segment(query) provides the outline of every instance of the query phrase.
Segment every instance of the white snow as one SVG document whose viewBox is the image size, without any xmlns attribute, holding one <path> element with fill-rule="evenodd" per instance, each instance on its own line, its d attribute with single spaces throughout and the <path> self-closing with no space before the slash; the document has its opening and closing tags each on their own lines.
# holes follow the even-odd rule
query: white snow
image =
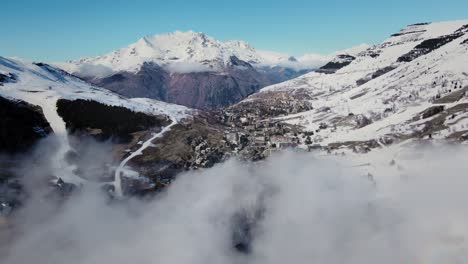
<svg viewBox="0 0 468 264">
<path fill-rule="evenodd" d="M 55 63 L 60 67 L 70 72 L 85 76 L 93 76 L 104 77 L 120 71 L 137 72 L 145 62 L 153 62 L 173 72 L 221 71 L 229 62 L 231 55 L 259 67 L 267 67 L 282 66 L 297 69 L 312 69 L 320 67 L 337 53 L 325 55 L 315 54 L 307 54 L 290 61 L 291 55 L 277 52 L 256 49 L 244 41 L 232 40 L 222 42 L 202 33 L 190 31 L 185 32 L 177 31 L 176 32 L 158 35 L 149 35 L 140 39 L 135 43 L 102 56 L 91 58 L 85 58 L 65 63 Z M 356 53 L 368 48 L 368 45 L 363 44 L 351 49 L 342 51 L 340 53 Z"/>
<path fill-rule="evenodd" d="M 355 129 L 353 125 L 340 125 L 334 130 L 329 129 L 315 138 L 324 143 L 343 141 L 366 140 L 382 136 L 393 131 L 403 132 L 398 129 L 409 129 L 409 126 L 397 127 L 432 105 L 432 100 L 438 95 L 445 96 L 451 91 L 455 91 L 455 86 L 464 87 L 468 84 L 468 45 L 460 45 L 464 40 L 468 39 L 468 33 L 425 55 L 419 57 L 410 62 L 397 62 L 398 58 L 407 53 L 424 40 L 450 34 L 468 23 L 468 20 L 453 21 L 409 26 L 398 33 L 407 33 L 391 37 L 379 44 L 358 53 L 355 60 L 349 65 L 332 74 L 313 72 L 288 81 L 263 88 L 260 92 L 282 91 L 293 93 L 299 89 L 310 94 L 315 99 L 311 100 L 315 110 L 289 116 L 281 117 L 289 123 L 301 125 L 310 130 L 316 130 L 321 122 L 333 123 L 335 118 L 346 118 L 349 114 L 362 115 L 372 119 L 373 123 L 360 129 Z M 395 69 L 374 79 L 369 78 L 373 73 L 386 67 L 391 67 Z M 361 79 L 368 79 L 367 83 L 359 85 L 355 82 Z M 324 107 L 331 108 L 330 112 L 325 113 L 319 110 Z M 372 52 L 379 54 L 376 58 L 368 55 Z M 258 95 L 253 95 L 245 100 L 254 100 Z M 466 97 L 457 103 L 468 102 Z"/>
<path fill-rule="evenodd" d="M 143 151 L 149 147 L 155 147 L 152 143 L 155 139 L 161 137 L 175 125 L 177 124 L 177 116 L 171 116 L 172 123 L 171 124 L 163 128 L 159 133 L 155 133 L 150 139 L 142 143 L 139 149 L 132 153 L 121 162 L 115 172 L 114 179 L 114 184 L 113 182 L 116 197 L 123 198 L 123 193 L 121 181 L 122 181 L 122 174 L 126 175 L 129 171 L 132 175 L 136 174 L 130 169 L 124 170 L 127 163 L 135 157 L 143 154 Z"/>
<path fill-rule="evenodd" d="M 56 105 L 58 99 L 87 99 L 114 106 L 121 106 L 137 112 L 141 112 L 152 115 L 164 115 L 170 117 L 173 122 L 178 122 L 190 116 L 192 111 L 186 107 L 162 102 L 150 99 L 142 98 L 127 99 L 111 92 L 107 90 L 92 86 L 72 76 L 63 75 L 58 69 L 46 66 L 40 67 L 30 62 L 19 59 L 11 59 L 0 57 L 0 73 L 7 74 L 14 74 L 18 80 L 11 82 L 7 82 L 0 86 L 0 96 L 12 99 L 21 100 L 41 107 L 46 118 L 59 142 L 58 149 L 52 158 L 52 162 L 57 172 L 57 176 L 70 183 L 80 184 L 85 181 L 74 173 L 74 167 L 68 164 L 65 158 L 66 154 L 72 150 L 68 140 L 66 126 L 64 122 L 57 112 Z"/>
</svg>

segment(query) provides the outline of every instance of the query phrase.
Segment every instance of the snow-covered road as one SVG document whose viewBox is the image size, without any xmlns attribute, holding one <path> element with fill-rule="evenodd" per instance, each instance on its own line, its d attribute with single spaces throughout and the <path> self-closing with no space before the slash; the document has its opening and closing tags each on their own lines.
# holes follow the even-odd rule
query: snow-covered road
<svg viewBox="0 0 468 264">
<path fill-rule="evenodd" d="M 141 147 L 126 158 L 120 163 L 116 171 L 115 170 L 114 182 L 115 196 L 118 197 L 123 197 L 122 182 L 122 173 L 124 172 L 124 168 L 128 162 L 138 155 L 142 155 L 144 150 L 149 147 L 152 146 L 152 141 L 156 139 L 161 137 L 175 125 L 177 124 L 177 118 L 171 117 L 172 122 L 171 124 L 163 128 L 159 133 L 153 134 L 153 136 L 148 140 L 143 143 Z"/>
<path fill-rule="evenodd" d="M 68 163 L 66 159 L 67 155 L 72 149 L 69 140 L 65 122 L 62 119 L 57 112 L 56 106 L 58 98 L 54 97 L 47 97 L 47 100 L 39 100 L 35 103 L 41 106 L 45 117 L 54 131 L 54 135 L 58 142 L 58 148 L 52 157 L 52 161 L 53 171 L 58 181 L 60 177 L 63 181 L 77 185 L 83 184 L 86 180 L 78 176 L 75 172 L 76 166 Z"/>
</svg>

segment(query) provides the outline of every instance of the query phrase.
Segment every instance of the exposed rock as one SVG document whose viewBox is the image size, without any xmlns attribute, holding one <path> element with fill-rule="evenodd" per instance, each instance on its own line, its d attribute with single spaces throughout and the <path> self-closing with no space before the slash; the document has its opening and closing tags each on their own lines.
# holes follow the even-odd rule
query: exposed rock
<svg viewBox="0 0 468 264">
<path fill-rule="evenodd" d="M 253 68 L 252 65 L 247 62 L 241 60 L 235 56 L 231 56 L 230 59 L 230 64 L 234 66 L 242 66 L 248 68 Z"/>
<path fill-rule="evenodd" d="M 366 126 L 372 123 L 372 120 L 371 120 L 367 117 L 364 115 L 360 114 L 355 116 L 356 128 L 361 128 Z"/>
<path fill-rule="evenodd" d="M 331 150 L 336 150 L 342 148 L 349 148 L 353 149 L 354 152 L 359 153 L 366 153 L 370 151 L 375 148 L 379 147 L 380 146 L 377 141 L 377 140 L 373 139 L 372 140 L 364 141 L 354 141 L 338 142 L 329 144 L 328 147 Z"/>
<path fill-rule="evenodd" d="M 412 34 L 419 33 L 423 33 L 427 30 L 417 30 L 415 31 L 411 31 L 399 32 L 391 35 L 392 37 L 396 37 L 399 36 Z M 413 26 L 415 26 L 414 24 Z"/>
<path fill-rule="evenodd" d="M 309 70 L 303 70 L 297 71 L 293 69 L 278 66 L 274 67 L 265 67 L 255 68 L 249 63 L 241 60 L 235 56 L 231 56 L 228 65 L 220 72 L 208 71 L 184 73 L 170 72 L 154 63 L 145 63 L 137 73 L 122 72 L 103 78 L 84 77 L 95 85 L 103 87 L 128 97 L 145 97 L 188 106 L 193 108 L 206 109 L 213 109 L 231 105 L 238 102 L 251 94 L 268 85 L 284 81 L 309 72 Z"/>
<path fill-rule="evenodd" d="M 170 102 L 197 108 L 205 108 L 212 109 L 230 105 L 239 101 L 270 83 L 266 78 L 256 71 L 250 68 L 246 69 L 233 67 L 224 74 L 213 72 L 181 73 L 175 73 L 171 75 L 170 90 L 168 93 L 168 101 Z"/>
<path fill-rule="evenodd" d="M 455 31 L 455 33 L 468 33 L 468 24 L 463 25 L 462 27 Z"/>
<path fill-rule="evenodd" d="M 16 81 L 16 76 L 13 74 L 9 73 L 8 75 L 2 74 L 0 72 L 0 86 L 4 84 L 3 83 L 9 82 Z"/>
<path fill-rule="evenodd" d="M 317 70 L 317 72 L 324 73 L 333 73 L 342 68 L 348 65 L 357 58 L 353 56 L 345 54 L 341 54 L 331 61 Z"/>
<path fill-rule="evenodd" d="M 412 50 L 409 53 L 405 54 L 397 59 L 398 62 L 409 62 L 423 55 L 425 55 L 458 38 L 464 35 L 464 33 L 459 32 L 453 34 L 439 37 L 431 39 L 425 40 L 419 44 Z"/>
<path fill-rule="evenodd" d="M 445 107 L 443 106 L 433 106 L 425 110 L 420 114 L 422 114 L 422 118 L 425 119 L 433 116 L 438 114 L 443 111 L 444 111 Z"/>
<path fill-rule="evenodd" d="M 373 73 L 366 76 L 356 81 L 357 86 L 363 85 L 364 84 L 385 74 L 395 69 L 397 67 L 392 66 L 388 66 L 381 69 L 379 69 Z"/>
<path fill-rule="evenodd" d="M 439 98 L 435 100 L 434 101 L 435 104 L 441 104 L 452 103 L 458 101 L 462 99 L 467 95 L 468 91 L 468 86 L 465 86 L 465 87 L 459 90 L 453 92 L 443 97 Z"/>
<path fill-rule="evenodd" d="M 170 76 L 166 71 L 159 66 L 153 63 L 144 63 L 139 72 L 135 74 L 127 72 L 123 72 L 107 77 L 99 79 L 100 78 L 86 78 L 92 83 L 128 97 L 144 97 L 166 101 L 168 100 L 169 84 Z"/>
</svg>

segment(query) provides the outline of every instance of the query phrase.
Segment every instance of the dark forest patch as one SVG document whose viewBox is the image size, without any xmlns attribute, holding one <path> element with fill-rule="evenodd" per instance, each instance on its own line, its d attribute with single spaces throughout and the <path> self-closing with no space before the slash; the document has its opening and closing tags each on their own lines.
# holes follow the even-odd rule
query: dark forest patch
<svg viewBox="0 0 468 264">
<path fill-rule="evenodd" d="M 52 130 L 44 116 L 40 107 L 31 105 L 21 101 L 11 101 L 0 96 L 0 152 L 15 153 L 25 151 L 35 144 L 39 140 L 47 136 Z"/>
<path fill-rule="evenodd" d="M 429 39 L 424 41 L 419 44 L 409 52 L 405 54 L 397 59 L 398 62 L 409 62 L 423 55 L 425 55 L 458 38 L 465 34 L 462 33 L 454 33 L 454 34 L 443 36 L 437 38 Z"/>
<path fill-rule="evenodd" d="M 67 128 L 71 133 L 84 132 L 91 134 L 100 139 L 116 138 L 121 142 L 127 142 L 132 139 L 131 134 L 140 131 L 146 130 L 153 127 L 158 127 L 165 126 L 170 123 L 166 116 L 154 116 L 138 112 L 134 112 L 124 107 L 107 105 L 94 101 L 80 99 L 72 101 L 70 100 L 60 99 L 57 103 L 57 110 L 59 115 L 63 118 L 66 123 Z"/>
<path fill-rule="evenodd" d="M 355 56 L 347 55 L 338 55 L 335 59 L 329 62 L 317 70 L 317 72 L 324 73 L 333 73 L 342 68 L 348 65 L 357 58 L 353 57 Z"/>
<path fill-rule="evenodd" d="M 357 80 L 356 83 L 359 86 L 364 84 L 385 74 L 395 69 L 396 68 L 392 66 L 388 66 L 381 69 L 379 69 L 370 75 L 367 76 L 363 78 Z"/>
</svg>

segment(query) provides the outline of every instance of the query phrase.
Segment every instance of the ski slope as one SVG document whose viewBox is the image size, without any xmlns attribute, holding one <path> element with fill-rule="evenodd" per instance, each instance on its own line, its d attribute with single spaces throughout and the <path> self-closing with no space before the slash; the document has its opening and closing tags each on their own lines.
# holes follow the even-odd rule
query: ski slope
<svg viewBox="0 0 468 264">
<path fill-rule="evenodd" d="M 325 144 L 347 141 L 363 141 L 382 137 L 388 134 L 409 134 L 418 129 L 411 120 L 430 107 L 440 105 L 447 109 L 468 102 L 466 96 L 455 102 L 438 104 L 437 99 L 451 94 L 462 89 L 468 85 L 468 20 L 461 20 L 435 23 L 410 25 L 382 42 L 359 53 L 351 63 L 331 74 L 313 72 L 289 81 L 263 88 L 259 93 L 248 97 L 246 101 L 259 100 L 269 93 L 273 99 L 277 93 L 288 93 L 293 95 L 298 92 L 309 94 L 314 110 L 278 118 L 290 123 L 302 126 L 309 131 L 318 131 L 321 122 L 328 124 L 329 128 L 318 133 L 315 137 L 315 142 Z M 426 53 L 419 51 L 415 53 L 417 46 L 456 34 L 456 38 Z M 452 122 L 448 120 L 444 123 L 452 126 L 457 131 L 463 131 L 466 115 L 462 111 L 456 114 L 461 117 Z M 356 127 L 356 116 L 364 116 L 373 123 L 362 128 Z M 441 130 L 433 136 L 443 138 L 455 131 Z M 410 61 L 403 61 L 399 58 L 408 54 L 418 54 Z M 308 100 L 300 97 L 296 100 Z"/>
<path fill-rule="evenodd" d="M 62 99 L 83 99 L 96 101 L 107 105 L 124 107 L 133 111 L 145 113 L 151 115 L 164 115 L 170 118 L 174 124 L 188 117 L 192 114 L 192 110 L 182 106 L 170 104 L 154 100 L 143 98 L 127 99 L 104 89 L 92 86 L 87 83 L 56 68 L 46 65 L 34 64 L 25 60 L 0 57 L 0 73 L 8 76 L 13 75 L 16 80 L 10 80 L 4 83 L 0 87 L 0 96 L 14 100 L 21 100 L 33 105 L 40 106 L 57 139 L 58 145 L 56 152 L 51 158 L 52 165 L 57 177 L 59 177 L 66 182 L 77 184 L 77 185 L 85 183 L 85 180 L 76 175 L 74 171 L 75 167 L 67 162 L 65 158 L 67 153 L 72 151 L 68 138 L 66 124 L 57 112 L 57 100 Z"/>
</svg>

